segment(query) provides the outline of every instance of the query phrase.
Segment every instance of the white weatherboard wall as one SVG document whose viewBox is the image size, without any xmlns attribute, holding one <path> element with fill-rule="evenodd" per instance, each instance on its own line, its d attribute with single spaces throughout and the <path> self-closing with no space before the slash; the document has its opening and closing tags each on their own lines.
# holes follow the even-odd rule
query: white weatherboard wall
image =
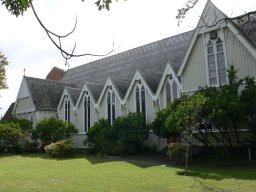
<svg viewBox="0 0 256 192">
<path fill-rule="evenodd" d="M 233 65 L 238 71 L 237 75 L 241 78 L 243 78 L 249 75 L 250 76 L 256 76 L 256 58 L 255 60 L 256 55 L 253 56 L 244 46 L 238 39 L 237 36 L 241 35 L 239 34 L 233 34 L 230 30 L 226 28 L 224 31 L 225 31 L 225 37 L 226 41 L 225 42 L 226 46 L 226 50 L 227 62 L 228 66 Z"/>
<path fill-rule="evenodd" d="M 100 101 L 99 106 L 99 119 L 103 119 L 101 118 L 107 119 L 107 104 L 106 93 L 108 92 L 105 92 L 103 96 L 103 99 Z"/>
<path fill-rule="evenodd" d="M 165 78 L 165 82 L 164 82 L 161 90 L 160 91 L 158 98 L 159 108 L 162 109 L 166 106 L 166 95 L 165 97 L 166 91 L 165 90 L 166 84 L 166 80 Z"/>
<path fill-rule="evenodd" d="M 185 67 L 181 76 L 182 80 L 182 90 L 186 92 L 191 90 L 198 89 L 199 86 L 203 86 L 207 85 L 206 67 L 206 63 L 205 59 L 206 59 L 205 53 L 205 49 L 202 35 L 199 35 L 196 40 L 190 54 Z"/>
<path fill-rule="evenodd" d="M 155 109 L 153 104 L 153 100 L 151 96 L 148 92 L 146 88 L 145 94 L 145 98 L 146 110 L 146 121 L 147 123 L 151 123 L 154 120 L 155 116 Z"/>
<path fill-rule="evenodd" d="M 23 78 L 19 91 L 17 97 L 15 109 L 15 114 L 24 113 L 35 111 L 34 104 L 33 106 L 33 102 L 30 97 L 30 96 L 26 83 L 25 78 Z"/>
<path fill-rule="evenodd" d="M 131 112 L 132 113 L 136 112 L 135 101 L 135 90 L 137 86 L 137 82 L 136 84 L 135 82 L 127 98 L 126 104 L 127 112 L 127 113 Z"/>
</svg>

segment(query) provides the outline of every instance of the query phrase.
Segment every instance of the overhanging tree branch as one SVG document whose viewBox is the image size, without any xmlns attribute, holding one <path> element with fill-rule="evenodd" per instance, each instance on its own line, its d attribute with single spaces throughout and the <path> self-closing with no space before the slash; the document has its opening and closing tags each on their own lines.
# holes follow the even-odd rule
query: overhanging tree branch
<svg viewBox="0 0 256 192">
<path fill-rule="evenodd" d="M 77 16 L 76 19 L 75 24 L 72 30 L 68 33 L 64 35 L 59 35 L 55 33 L 50 30 L 43 24 L 38 15 L 33 5 L 32 0 L 29 0 L 29 3 L 32 9 L 33 13 L 41 27 L 43 28 L 46 33 L 48 37 L 55 46 L 56 47 L 60 50 L 61 54 L 66 61 L 65 65 L 67 65 L 67 61 L 73 57 L 93 56 L 106 56 L 110 54 L 114 51 L 114 40 L 113 42 L 111 51 L 105 54 L 98 54 L 86 53 L 76 54 L 74 53 L 76 48 L 76 42 L 71 52 L 66 51 L 62 46 L 61 40 L 67 37 L 72 34 L 75 30 L 77 25 Z M 58 43 L 52 38 L 54 37 L 58 39 Z"/>
</svg>

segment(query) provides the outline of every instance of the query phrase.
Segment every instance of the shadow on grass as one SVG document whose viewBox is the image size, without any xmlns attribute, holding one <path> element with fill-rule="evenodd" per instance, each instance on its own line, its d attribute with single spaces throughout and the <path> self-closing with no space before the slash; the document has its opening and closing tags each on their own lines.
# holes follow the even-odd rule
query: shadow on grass
<svg viewBox="0 0 256 192">
<path fill-rule="evenodd" d="M 160 156 L 143 156 L 121 157 L 99 157 L 94 155 L 82 154 L 76 154 L 75 156 L 71 157 L 59 157 L 57 158 L 53 157 L 49 157 L 43 152 L 39 152 L 41 153 L 33 153 L 13 154 L 4 154 L 0 155 L 0 158 L 3 157 L 13 158 L 19 156 L 25 158 L 39 158 L 47 160 L 56 161 L 69 161 L 75 159 L 83 159 L 87 160 L 90 164 L 94 165 L 107 163 L 118 162 L 124 162 L 135 165 L 136 166 L 142 168 L 146 168 L 163 165 L 165 166 L 169 165 L 168 158 Z"/>
<path fill-rule="evenodd" d="M 83 159 L 87 160 L 90 164 L 94 165 L 107 163 L 118 162 L 123 162 L 131 164 L 143 169 L 152 167 L 157 166 L 166 166 L 166 168 L 175 167 L 179 169 L 176 173 L 178 177 L 184 175 L 184 172 L 182 172 L 186 166 L 178 166 L 172 165 L 170 161 L 166 157 L 158 156 L 136 156 L 124 158 L 118 157 L 99 157 L 92 155 L 82 154 L 78 154 L 71 158 L 53 158 L 47 157 L 45 153 L 25 153 L 18 155 L 12 154 L 8 154 L 0 155 L 0 158 L 6 157 L 10 158 L 14 158 L 18 156 L 25 158 L 39 158 L 52 161 L 70 161 L 76 159 Z M 204 180 L 209 179 L 218 181 L 226 179 L 253 180 L 256 180 L 256 173 L 255 175 L 256 166 L 244 166 L 236 167 L 212 166 L 208 166 L 204 164 L 198 165 L 189 165 L 189 176 L 195 179 Z"/>
<path fill-rule="evenodd" d="M 202 167 L 196 166 L 198 167 L 193 167 L 188 169 L 188 173 L 187 176 L 189 176 L 195 179 L 195 180 L 198 179 L 204 180 L 209 179 L 219 181 L 225 179 L 230 179 L 249 180 L 256 180 L 255 168 L 256 168 L 255 166 L 249 167 L 231 167 L 233 168 L 227 167 L 207 167 Z M 181 170 L 183 171 L 177 171 L 176 173 L 177 175 L 186 176 L 185 171 L 185 170 Z M 184 167 L 179 167 L 182 168 L 184 169 Z"/>
</svg>

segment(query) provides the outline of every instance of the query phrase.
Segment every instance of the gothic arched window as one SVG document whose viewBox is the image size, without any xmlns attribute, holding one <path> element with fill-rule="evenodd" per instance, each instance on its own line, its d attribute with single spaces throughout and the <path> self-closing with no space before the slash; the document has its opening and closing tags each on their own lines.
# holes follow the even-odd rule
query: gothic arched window
<svg viewBox="0 0 256 192">
<path fill-rule="evenodd" d="M 209 85 L 219 85 L 226 84 L 227 82 L 227 71 L 225 63 L 225 59 L 223 43 L 221 39 L 218 38 L 217 40 L 209 40 L 208 44 L 207 45 L 207 53 L 208 67 Z"/>
<path fill-rule="evenodd" d="M 145 95 L 145 89 L 143 85 L 141 87 L 137 86 L 135 95 L 136 105 L 136 112 L 140 112 L 143 113 L 145 120 L 146 118 L 145 119 L 146 115 L 146 110 Z"/>
<path fill-rule="evenodd" d="M 64 112 L 65 110 L 64 114 L 65 112 L 64 116 L 65 114 L 65 121 L 70 122 L 70 101 L 67 97 L 65 100 Z"/>
<path fill-rule="evenodd" d="M 85 96 L 84 101 L 84 131 L 87 132 L 89 130 L 90 126 L 90 114 L 91 116 L 90 111 L 90 97 Z"/>
<path fill-rule="evenodd" d="M 113 90 L 111 94 L 110 90 L 107 95 L 107 117 L 108 121 L 112 124 L 114 121 L 116 117 L 116 96 Z"/>
</svg>

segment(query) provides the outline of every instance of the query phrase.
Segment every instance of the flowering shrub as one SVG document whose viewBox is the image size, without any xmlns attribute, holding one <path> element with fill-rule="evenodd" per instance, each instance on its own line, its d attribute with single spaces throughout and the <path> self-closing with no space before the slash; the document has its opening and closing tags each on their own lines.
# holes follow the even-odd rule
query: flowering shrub
<svg viewBox="0 0 256 192">
<path fill-rule="evenodd" d="M 43 146 L 53 142 L 55 142 L 66 139 L 70 139 L 73 135 L 77 133 L 78 131 L 72 123 L 68 123 L 68 122 L 51 117 L 52 118 L 46 118 L 42 120 L 37 124 L 35 129 L 32 132 L 32 138 L 36 140 L 36 139 L 40 139 L 42 142 Z"/>
<path fill-rule="evenodd" d="M 51 157 L 69 157 L 74 155 L 74 150 L 73 146 L 74 144 L 72 140 L 68 139 L 67 140 L 63 140 L 53 143 L 50 144 L 45 146 L 44 149 L 47 155 Z"/>
</svg>

